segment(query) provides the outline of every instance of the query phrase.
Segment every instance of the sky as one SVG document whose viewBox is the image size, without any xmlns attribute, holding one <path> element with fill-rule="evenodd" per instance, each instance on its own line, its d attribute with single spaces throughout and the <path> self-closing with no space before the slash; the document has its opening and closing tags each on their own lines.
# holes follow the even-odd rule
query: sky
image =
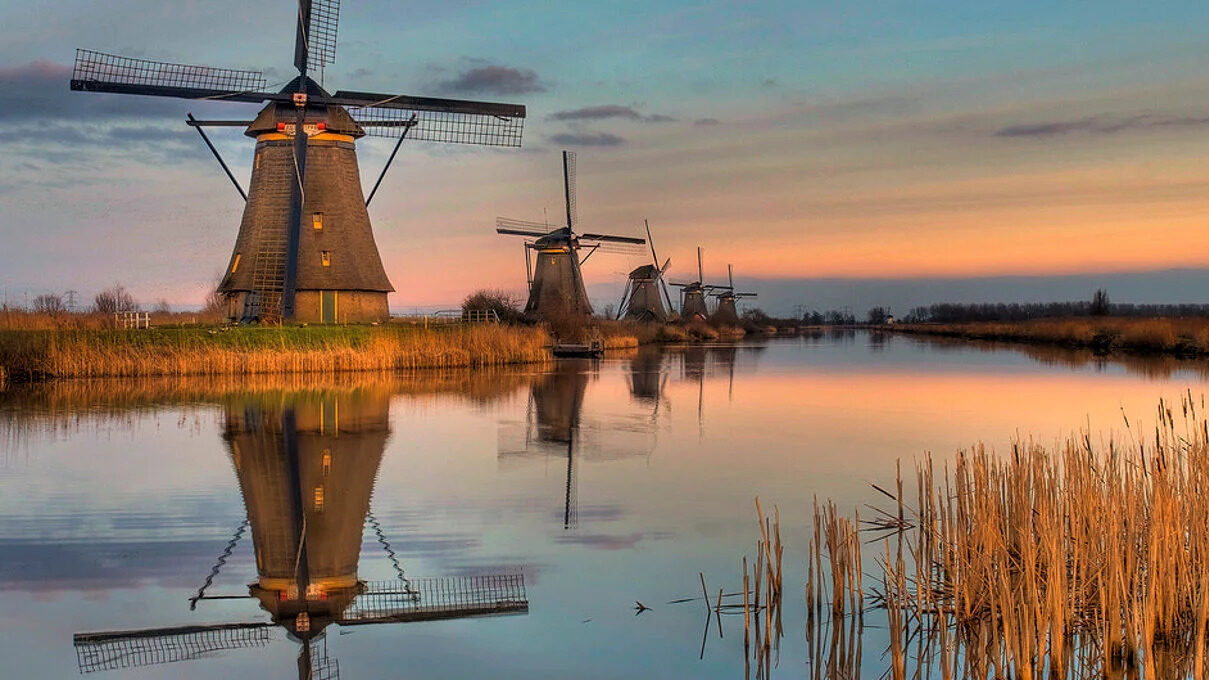
<svg viewBox="0 0 1209 680">
<path fill-rule="evenodd" d="M 524 291 L 521 242 L 493 233 L 497 215 L 537 221 L 562 210 L 559 149 L 578 152 L 578 212 L 583 229 L 636 236 L 649 219 L 660 258 L 672 258 L 671 280 L 692 278 L 696 245 L 703 247 L 707 280 L 721 280 L 732 263 L 739 287 L 756 289 L 768 311 L 887 304 L 897 311 L 928 302 L 1069 299 L 1106 285 L 1115 301 L 1209 303 L 1209 70 L 1209 4 L 1202 2 L 1011 2 L 767 1 L 588 3 L 344 0 L 335 62 L 322 75 L 326 87 L 521 103 L 528 107 L 523 148 L 506 150 L 407 141 L 370 210 L 397 310 L 455 306 L 469 291 L 485 287 Z M 71 288 L 84 297 L 120 281 L 141 301 L 199 305 L 230 257 L 242 210 L 241 201 L 184 116 L 250 118 L 256 106 L 69 92 L 70 65 L 77 47 L 166 61 L 263 70 L 272 84 L 290 77 L 294 8 L 289 2 L 0 1 L 0 286 L 10 303 Z M 620 299 L 625 273 L 647 259 L 602 252 L 583 269 L 598 306 Z M 253 144 L 236 129 L 215 129 L 212 137 L 246 187 Z M 393 142 L 372 138 L 358 143 L 363 183 L 372 186 Z"/>
</svg>

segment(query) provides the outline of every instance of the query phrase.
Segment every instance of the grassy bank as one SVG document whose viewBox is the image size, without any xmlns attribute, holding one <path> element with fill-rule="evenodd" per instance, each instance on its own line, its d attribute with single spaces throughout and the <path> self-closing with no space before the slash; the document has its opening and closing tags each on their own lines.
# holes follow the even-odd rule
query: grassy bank
<svg viewBox="0 0 1209 680">
<path fill-rule="evenodd" d="M 400 369 L 470 367 L 542 361 L 548 358 L 548 336 L 538 328 L 489 325 L 429 329 L 400 325 L 341 327 L 252 327 L 223 330 L 199 328 L 168 328 L 133 331 L 91 330 L 0 330 L 0 366 L 9 382 L 54 378 L 307 373 L 331 374 L 346 371 L 388 371 Z"/>
<path fill-rule="evenodd" d="M 899 324 L 886 329 L 898 332 L 954 338 L 1047 344 L 1090 349 L 1100 352 L 1125 352 L 1145 354 L 1168 354 L 1178 356 L 1209 356 L 1209 318 L 1083 318 L 1073 319 L 1043 319 L 1015 322 L 982 322 L 931 324 Z"/>
</svg>

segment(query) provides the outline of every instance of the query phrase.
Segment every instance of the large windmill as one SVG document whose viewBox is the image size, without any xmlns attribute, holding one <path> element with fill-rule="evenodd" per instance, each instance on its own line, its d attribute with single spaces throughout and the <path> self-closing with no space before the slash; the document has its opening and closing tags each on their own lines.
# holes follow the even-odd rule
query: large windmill
<svg viewBox="0 0 1209 680">
<path fill-rule="evenodd" d="M 714 313 L 710 320 L 718 324 L 737 324 L 739 320 L 735 301 L 740 298 L 750 298 L 758 296 L 753 292 L 736 292 L 734 288 L 733 271 L 733 266 L 728 263 L 728 286 L 713 294 L 717 301 Z"/>
<path fill-rule="evenodd" d="M 246 203 L 235 247 L 219 288 L 228 303 L 228 316 L 234 320 L 252 321 L 363 322 L 387 318 L 387 293 L 392 291 L 373 237 L 367 207 L 405 137 L 427 141 L 518 147 L 522 133 L 525 106 L 338 90 L 332 95 L 308 75 L 334 62 L 340 0 L 299 0 L 294 61 L 298 76 L 273 92 L 261 72 L 183 65 L 77 50 L 71 85 L 72 90 L 267 104 L 252 121 L 198 120 L 189 115 L 188 124 L 196 128 Z M 257 141 L 250 185 L 246 194 L 202 129 L 207 126 L 238 126 Z M 368 134 L 399 139 L 367 199 L 363 195 L 354 141 Z"/>
<path fill-rule="evenodd" d="M 578 221 L 576 202 L 576 158 L 574 152 L 562 151 L 566 226 L 552 229 L 548 224 L 503 218 L 497 218 L 497 233 L 527 237 L 524 245 L 529 286 L 529 296 L 524 312 L 527 319 L 534 320 L 548 320 L 576 316 L 589 316 L 592 312 L 581 272 L 581 264 L 600 248 L 620 248 L 621 252 L 631 253 L 625 246 L 642 245 L 646 241 L 640 238 L 594 233 L 577 233 Z M 589 253 L 581 259 L 578 251 L 584 247 L 590 247 Z M 530 263 L 530 249 L 536 252 L 536 266 Z"/>
<path fill-rule="evenodd" d="M 670 257 L 661 266 L 653 244 L 653 240 L 648 223 L 644 222 L 652 258 L 652 264 L 639 266 L 630 272 L 621 303 L 618 308 L 618 319 L 652 322 L 667 322 L 672 304 L 664 276 L 670 265 Z M 664 304 L 665 298 L 667 302 L 666 308 Z"/>
<path fill-rule="evenodd" d="M 671 282 L 671 285 L 681 288 L 680 318 L 684 321 L 705 321 L 709 316 L 705 296 L 713 291 L 724 289 L 726 287 L 704 284 L 702 250 L 699 245 L 697 249 L 698 269 L 698 278 L 691 282 Z"/>
</svg>

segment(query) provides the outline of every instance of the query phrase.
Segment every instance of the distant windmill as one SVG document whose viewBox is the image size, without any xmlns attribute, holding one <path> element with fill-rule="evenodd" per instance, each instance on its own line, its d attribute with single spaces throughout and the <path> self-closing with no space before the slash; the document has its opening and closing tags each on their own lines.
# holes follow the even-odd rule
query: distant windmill
<svg viewBox="0 0 1209 680">
<path fill-rule="evenodd" d="M 618 309 L 618 319 L 652 322 L 666 322 L 672 305 L 664 276 L 670 265 L 669 257 L 661 267 L 655 250 L 649 224 L 644 221 L 653 264 L 639 266 L 630 272 L 622 299 Z M 667 299 L 667 307 L 663 304 Z"/>
<path fill-rule="evenodd" d="M 298 75 L 277 92 L 270 92 L 262 72 L 191 66 L 117 56 L 78 49 L 70 89 L 87 91 L 268 104 L 253 121 L 206 121 L 188 117 L 246 202 L 238 237 L 219 289 L 227 301 L 231 320 L 270 322 L 289 320 L 314 322 L 377 321 L 388 317 L 387 293 L 392 291 L 373 237 L 367 208 L 405 137 L 427 141 L 520 147 L 525 106 L 347 91 L 328 92 L 307 75 L 334 62 L 340 0 L 299 0 L 294 62 Z M 203 130 L 204 126 L 238 126 L 257 141 L 249 190 L 246 194 Z M 364 199 L 354 142 L 367 134 L 399 138 L 369 197 Z"/>
<path fill-rule="evenodd" d="M 563 173 L 566 208 L 566 225 L 552 230 L 548 224 L 503 218 L 497 218 L 497 234 L 522 236 L 534 240 L 525 242 L 526 269 L 529 280 L 529 296 L 524 312 L 526 318 L 533 320 L 547 320 L 569 316 L 586 316 L 592 313 L 581 271 L 581 264 L 605 244 L 643 245 L 646 239 L 595 233 L 576 233 L 578 218 L 576 206 L 575 153 L 562 151 Z M 581 259 L 578 252 L 586 244 L 590 244 L 590 251 Z M 536 251 L 536 266 L 530 264 L 530 249 Z M 631 253 L 627 248 L 620 252 Z"/>
<path fill-rule="evenodd" d="M 705 321 L 709 316 L 705 295 L 715 290 L 723 289 L 725 287 L 704 284 L 702 250 L 699 245 L 697 249 L 698 269 L 698 277 L 696 281 L 684 283 L 671 282 L 671 285 L 681 288 L 681 297 L 680 316 L 682 321 Z"/>
<path fill-rule="evenodd" d="M 755 292 L 734 292 L 733 266 L 728 263 L 728 287 L 720 289 L 722 291 L 713 294 L 717 301 L 716 309 L 710 321 L 721 324 L 737 324 L 739 319 L 737 314 L 736 299 L 741 298 L 757 297 Z"/>
</svg>

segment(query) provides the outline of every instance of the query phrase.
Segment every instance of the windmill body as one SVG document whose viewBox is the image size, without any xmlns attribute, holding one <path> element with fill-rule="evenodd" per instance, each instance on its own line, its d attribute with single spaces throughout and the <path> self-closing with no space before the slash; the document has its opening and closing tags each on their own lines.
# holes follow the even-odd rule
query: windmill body
<svg viewBox="0 0 1209 680">
<path fill-rule="evenodd" d="M 536 261 L 524 314 L 529 320 L 545 320 L 567 316 L 587 316 L 593 313 L 581 272 L 578 240 L 567 230 L 560 231 L 537 239 L 532 246 L 536 256 Z"/>
<path fill-rule="evenodd" d="M 387 293 L 394 290 L 385 272 L 374 238 L 360 179 L 354 142 L 366 134 L 341 105 L 309 109 L 304 127 L 308 134 L 302 229 L 299 234 L 294 317 L 299 321 L 333 323 L 383 321 L 388 318 Z M 279 305 L 275 275 L 284 266 L 291 196 L 286 189 L 295 179 L 293 139 L 282 128 L 293 128 L 295 115 L 293 106 L 274 102 L 266 106 L 244 133 L 256 139 L 252 174 L 245 209 L 236 242 L 219 290 L 227 302 L 229 319 L 251 321 Z"/>
<path fill-rule="evenodd" d="M 663 294 L 659 287 L 662 274 L 652 263 L 635 268 L 629 273 L 623 318 L 631 321 L 654 322 L 666 322 L 669 317 L 668 308 L 664 305 Z"/>
<path fill-rule="evenodd" d="M 388 317 L 387 294 L 392 290 L 372 233 L 367 208 L 404 139 L 424 141 L 519 147 L 526 107 L 516 105 L 339 90 L 330 94 L 308 76 L 334 61 L 340 0 L 298 0 L 294 65 L 298 75 L 280 91 L 269 91 L 262 72 L 166 63 L 78 49 L 70 87 L 78 91 L 266 104 L 254 121 L 198 120 L 188 115 L 188 124 L 196 129 L 246 203 L 237 241 L 218 290 L 227 300 L 227 314 L 232 321 L 341 323 L 382 321 Z M 250 190 L 246 194 L 202 128 L 241 126 L 256 143 Z M 366 135 L 397 138 L 397 143 L 368 198 L 363 195 L 355 147 L 356 140 Z"/>
<path fill-rule="evenodd" d="M 671 300 L 663 277 L 670 266 L 670 257 L 661 267 L 655 249 L 649 223 L 645 223 L 648 243 L 652 258 L 652 264 L 644 265 L 636 268 L 629 273 L 621 304 L 618 309 L 618 317 L 633 321 L 662 323 L 668 321 L 671 315 Z M 665 298 L 668 304 L 664 305 Z"/>
<path fill-rule="evenodd" d="M 739 321 L 737 309 L 737 300 L 741 298 L 755 297 L 757 293 L 747 292 L 736 292 L 734 286 L 732 265 L 728 265 L 728 286 L 720 288 L 720 292 L 714 294 L 717 300 L 715 310 L 709 321 L 718 325 L 736 325 Z"/>
<path fill-rule="evenodd" d="M 625 252 L 625 248 L 646 243 L 646 239 L 594 233 L 577 233 L 575 177 L 576 158 L 574 153 L 562 151 L 564 190 L 566 205 L 566 226 L 551 229 L 549 225 L 505 218 L 497 218 L 497 234 L 526 237 L 526 257 L 531 249 L 536 256 L 536 262 L 530 275 L 529 294 L 524 313 L 527 320 L 534 321 L 551 321 L 592 315 L 592 309 L 581 272 L 581 263 L 602 246 Z M 579 252 L 583 248 L 589 248 L 588 255 L 581 258 Z"/>
<path fill-rule="evenodd" d="M 726 287 L 704 284 L 702 250 L 699 246 L 697 250 L 698 268 L 698 277 L 696 281 L 684 283 L 671 283 L 681 289 L 681 301 L 680 316 L 683 321 L 706 321 L 711 316 L 706 302 L 706 295 L 715 290 L 723 289 Z"/>
</svg>

